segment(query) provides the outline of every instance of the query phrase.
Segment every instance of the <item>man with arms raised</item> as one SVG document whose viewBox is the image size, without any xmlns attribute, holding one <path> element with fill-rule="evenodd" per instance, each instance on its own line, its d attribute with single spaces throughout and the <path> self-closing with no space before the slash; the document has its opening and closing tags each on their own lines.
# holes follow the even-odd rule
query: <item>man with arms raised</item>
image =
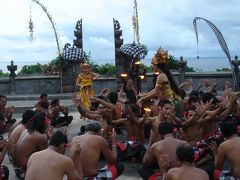
<svg viewBox="0 0 240 180">
<path fill-rule="evenodd" d="M 72 159 L 62 154 L 66 153 L 65 152 L 67 147 L 68 140 L 67 137 L 63 132 L 59 131 L 55 132 L 49 141 L 49 145 L 47 149 L 34 153 L 31 155 L 28 161 L 27 168 L 26 177 L 25 175 L 25 180 L 43 180 L 41 179 L 48 180 L 62 180 L 65 174 L 67 175 L 69 179 L 74 180 L 84 179 L 82 177 L 81 165 L 80 167 L 79 159 L 80 151 L 80 149 L 75 142 L 74 146 L 73 144 L 72 150 L 75 151 L 71 153 L 72 158 L 76 159 L 75 164 Z M 76 169 L 80 170 L 79 174 Z"/>
<path fill-rule="evenodd" d="M 100 134 L 101 126 L 96 122 L 92 123 L 91 123 L 86 126 L 86 133 L 77 137 L 73 138 L 72 143 L 79 143 L 80 145 L 81 150 L 80 157 L 80 162 L 82 166 L 83 174 L 85 180 L 97 178 L 98 179 L 113 179 L 113 180 L 119 176 L 123 171 L 124 167 L 120 164 L 116 164 L 117 156 L 116 138 L 116 134 L 114 128 L 112 131 L 112 150 L 110 150 L 110 149 L 107 142 L 104 138 L 99 135 Z M 101 153 L 108 162 L 110 164 L 101 169 L 98 169 L 98 163 L 100 159 Z"/>
<path fill-rule="evenodd" d="M 141 120 L 142 122 L 143 120 L 144 124 L 150 126 L 150 127 L 157 135 L 158 131 L 158 128 L 160 123 L 165 122 L 171 122 L 175 124 L 176 125 L 180 124 L 179 119 L 175 116 L 175 112 L 173 108 L 173 106 L 170 101 L 166 99 L 163 99 L 159 101 L 158 106 L 159 113 L 158 116 L 152 117 L 147 117 L 147 116 Z"/>
</svg>

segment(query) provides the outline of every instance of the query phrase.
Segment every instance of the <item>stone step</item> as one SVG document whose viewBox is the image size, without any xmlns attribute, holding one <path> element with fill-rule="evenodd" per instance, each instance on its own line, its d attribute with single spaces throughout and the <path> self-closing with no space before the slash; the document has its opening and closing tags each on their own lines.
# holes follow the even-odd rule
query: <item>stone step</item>
<svg viewBox="0 0 240 180">
<path fill-rule="evenodd" d="M 35 98 L 34 100 L 9 100 L 8 98 L 7 105 L 11 105 L 15 106 L 16 110 L 16 113 L 22 113 L 28 109 L 32 109 L 34 107 L 34 103 L 36 102 Z M 77 109 L 72 100 L 73 99 L 60 99 L 60 104 L 63 106 L 67 106 L 69 109 L 69 111 L 77 111 Z"/>
<path fill-rule="evenodd" d="M 14 95 L 7 95 L 8 102 L 9 101 L 17 101 L 32 100 L 36 100 L 34 101 L 38 100 L 38 99 L 40 96 L 40 94 L 18 94 Z M 66 99 L 72 99 L 72 95 L 74 94 L 70 93 L 64 93 L 62 94 L 48 94 L 48 97 L 51 101 L 51 99 L 55 99 L 56 98 L 61 100 Z"/>
</svg>

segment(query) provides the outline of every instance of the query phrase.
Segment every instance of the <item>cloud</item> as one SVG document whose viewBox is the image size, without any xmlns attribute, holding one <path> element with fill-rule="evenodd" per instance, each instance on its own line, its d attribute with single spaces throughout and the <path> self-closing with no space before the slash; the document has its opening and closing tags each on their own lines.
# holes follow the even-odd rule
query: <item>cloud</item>
<svg viewBox="0 0 240 180">
<path fill-rule="evenodd" d="M 232 55 L 236 55 L 240 48 L 239 45 L 240 38 L 238 35 L 240 30 L 239 13 L 240 0 L 232 0 L 228 2 L 222 0 L 180 0 L 171 0 L 167 1 L 159 0 L 138 0 L 139 25 L 140 29 L 140 37 L 141 43 L 147 45 L 149 52 L 147 58 L 151 58 L 159 46 L 166 48 L 173 55 L 177 57 L 182 56 L 187 57 L 196 56 L 197 48 L 196 39 L 192 22 L 195 17 L 203 17 L 213 22 L 222 33 Z M 48 0 L 41 0 L 41 3 L 47 7 L 47 10 L 55 24 L 59 37 L 62 48 L 66 42 L 72 44 L 76 22 L 82 18 L 83 26 L 83 47 L 86 52 L 92 51 L 93 60 L 102 59 L 114 59 L 113 19 L 119 20 L 123 34 L 124 43 L 133 43 L 133 30 L 132 26 L 133 4 L 133 0 L 90 0 L 86 1 L 70 0 L 66 1 Z M 22 59 L 30 61 L 37 59 L 42 61 L 52 59 L 56 56 L 57 51 L 55 38 L 52 25 L 47 15 L 39 5 L 33 2 L 26 0 L 0 0 L 0 7 L 3 7 L 0 12 L 1 25 L 0 32 L 0 60 L 13 58 L 20 61 Z M 199 20 L 198 24 L 200 56 L 225 56 L 221 49 L 214 34 L 205 22 Z M 34 25 L 34 36 L 35 40 L 32 44 L 28 42 L 29 31 L 28 28 L 28 22 L 30 18 L 30 6 L 31 8 L 31 14 Z"/>
</svg>

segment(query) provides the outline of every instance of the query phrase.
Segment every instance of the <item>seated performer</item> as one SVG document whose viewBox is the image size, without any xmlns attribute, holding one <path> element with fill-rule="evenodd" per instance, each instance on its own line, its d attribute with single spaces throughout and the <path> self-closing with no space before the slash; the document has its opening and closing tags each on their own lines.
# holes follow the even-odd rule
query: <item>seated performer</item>
<svg viewBox="0 0 240 180">
<path fill-rule="evenodd" d="M 9 137 L 9 142 L 12 144 L 16 144 L 20 137 L 23 131 L 24 131 L 30 127 L 32 123 L 33 118 L 36 113 L 35 111 L 28 109 L 30 110 L 26 110 L 23 114 L 22 117 L 22 121 L 18 121 L 21 123 L 19 124 L 13 129 L 12 128 L 12 132 L 10 128 L 11 134 L 9 131 L 8 139 Z M 11 153 L 12 154 L 14 152 L 15 146 L 12 146 L 8 151 L 8 156 L 10 161 L 12 161 Z M 13 127 L 16 123 L 12 126 Z"/>
<path fill-rule="evenodd" d="M 101 128 L 100 124 L 96 122 L 92 123 L 91 123 L 86 126 L 86 133 L 77 137 L 73 138 L 72 143 L 79 143 L 80 145 L 81 150 L 80 157 L 80 162 L 82 166 L 83 171 L 83 175 L 85 180 L 90 179 L 115 179 L 122 173 L 124 169 L 123 165 L 119 164 L 116 163 L 117 157 L 116 134 L 114 128 L 112 131 L 112 150 L 110 150 L 110 149 L 107 142 L 103 137 L 99 136 Z M 98 163 L 100 159 L 101 153 L 108 162 L 109 164 L 104 167 L 105 168 L 99 169 L 98 168 Z"/>
<path fill-rule="evenodd" d="M 187 144 L 182 144 L 178 146 L 176 150 L 177 159 L 178 159 L 181 165 L 180 167 L 176 167 L 169 170 L 167 169 L 171 167 L 171 162 L 166 154 L 162 154 L 159 159 L 161 166 L 160 168 L 163 173 L 163 180 L 192 180 L 193 178 L 197 180 L 209 180 L 208 174 L 204 171 L 194 166 L 194 151 L 192 147 Z"/>
<path fill-rule="evenodd" d="M 59 99 L 53 99 L 51 102 L 49 108 L 48 106 L 48 111 L 47 116 L 50 120 L 51 121 L 51 125 L 54 127 L 59 126 L 72 124 L 71 123 L 73 119 L 73 116 L 68 116 L 68 108 L 64 106 L 61 106 L 60 103 Z M 65 116 L 60 116 L 60 114 L 61 113 Z"/>
<path fill-rule="evenodd" d="M 12 116 L 15 111 L 15 107 L 13 106 L 9 106 L 5 105 L 7 104 L 7 97 L 3 95 L 0 95 L 0 134 L 7 132 L 8 132 L 11 127 L 16 121 L 16 119 L 12 119 Z"/>
<path fill-rule="evenodd" d="M 139 173 L 144 180 L 146 180 L 150 178 L 159 178 L 163 175 L 161 173 L 157 173 L 152 167 L 152 166 L 154 162 L 158 162 L 158 166 L 161 167 L 160 161 L 158 160 L 162 154 L 167 154 L 171 163 L 170 169 L 179 166 L 179 163 L 177 159 L 176 152 L 175 154 L 177 147 L 181 144 L 186 143 L 185 141 L 174 138 L 173 133 L 173 124 L 169 122 L 163 122 L 159 124 L 158 133 L 164 138 L 158 142 L 154 143 L 156 138 L 159 137 L 153 132 L 155 131 L 152 131 L 148 146 L 147 151 L 143 159 L 143 166 L 140 170 L 139 168 Z"/>
<path fill-rule="evenodd" d="M 48 140 L 45 133 L 49 123 L 44 113 L 40 112 L 35 115 L 33 119 L 32 123 L 30 127 L 24 131 L 22 133 L 17 143 L 16 143 L 14 152 L 12 155 L 12 157 L 14 169 L 16 176 L 20 178 L 20 179 L 24 179 L 28 160 L 31 155 L 36 152 L 47 148 L 48 142 Z"/>
<path fill-rule="evenodd" d="M 55 132 L 57 133 L 54 133 L 49 142 L 48 148 L 44 150 L 34 153 L 29 158 L 27 166 L 27 170 L 25 179 L 28 180 L 38 180 L 47 179 L 56 180 L 63 179 L 63 178 L 65 174 L 67 175 L 69 179 L 73 180 L 77 180 L 82 179 L 82 173 L 80 163 L 79 164 L 76 160 L 75 164 L 72 159 L 62 154 L 66 153 L 65 152 L 67 147 L 68 140 L 67 137 L 63 132 L 59 131 Z M 79 152 L 77 152 L 81 150 L 77 147 L 74 147 L 74 152 L 72 152 L 73 157 L 78 154 L 79 156 Z M 80 170 L 79 174 L 76 169 L 80 169 Z M 77 144 L 74 145 L 77 146 Z"/>
<path fill-rule="evenodd" d="M 220 144 L 218 148 L 217 149 L 217 144 L 218 143 L 214 142 L 211 144 L 211 148 L 213 151 L 215 158 L 215 167 L 214 178 L 217 179 L 240 179 L 240 156 L 238 155 L 240 151 L 240 136 L 239 138 L 237 134 L 236 123 L 232 120 L 225 120 L 220 124 L 220 128 L 223 135 L 226 139 L 223 143 Z M 227 158 L 232 166 L 230 170 L 223 170 L 222 172 L 223 166 L 223 164 Z"/>
</svg>

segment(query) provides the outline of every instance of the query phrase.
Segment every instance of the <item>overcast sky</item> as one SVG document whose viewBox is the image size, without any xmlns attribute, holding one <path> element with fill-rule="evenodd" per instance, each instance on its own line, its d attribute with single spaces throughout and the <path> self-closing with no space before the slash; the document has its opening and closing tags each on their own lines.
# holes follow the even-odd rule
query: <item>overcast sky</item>
<svg viewBox="0 0 240 180">
<path fill-rule="evenodd" d="M 238 54 L 240 42 L 240 13 L 239 9 L 240 5 L 240 0 L 138 0 L 138 6 L 140 33 L 140 42 L 148 46 L 149 52 L 147 58 L 151 58 L 159 46 L 169 50 L 169 53 L 178 58 L 182 55 L 184 57 L 197 57 L 197 51 L 196 39 L 192 23 L 196 16 L 203 17 L 213 22 L 223 34 L 232 56 Z M 65 1 L 59 0 L 40 0 L 45 5 L 55 21 L 62 48 L 65 43 L 72 43 L 74 37 L 73 32 L 77 21 L 82 18 L 83 22 L 83 45 L 86 52 L 92 51 L 92 59 L 98 63 L 104 63 L 114 58 L 113 27 L 113 18 L 117 19 L 120 23 L 123 34 L 124 43 L 133 43 L 133 37 L 132 19 L 133 11 L 133 0 L 69 0 Z M 30 15 L 30 0 L 0 0 L 0 62 L 7 62 L 13 60 L 17 62 L 49 61 L 56 57 L 57 52 L 57 48 L 55 39 L 51 24 L 45 13 L 38 4 L 32 2 L 32 20 L 34 24 L 34 40 L 32 43 L 28 41 L 29 34 L 28 29 L 28 23 Z M 225 56 L 220 47 L 215 36 L 206 23 L 202 21 L 198 21 L 199 33 L 199 46 L 200 56 L 210 57 L 221 57 Z"/>
</svg>

